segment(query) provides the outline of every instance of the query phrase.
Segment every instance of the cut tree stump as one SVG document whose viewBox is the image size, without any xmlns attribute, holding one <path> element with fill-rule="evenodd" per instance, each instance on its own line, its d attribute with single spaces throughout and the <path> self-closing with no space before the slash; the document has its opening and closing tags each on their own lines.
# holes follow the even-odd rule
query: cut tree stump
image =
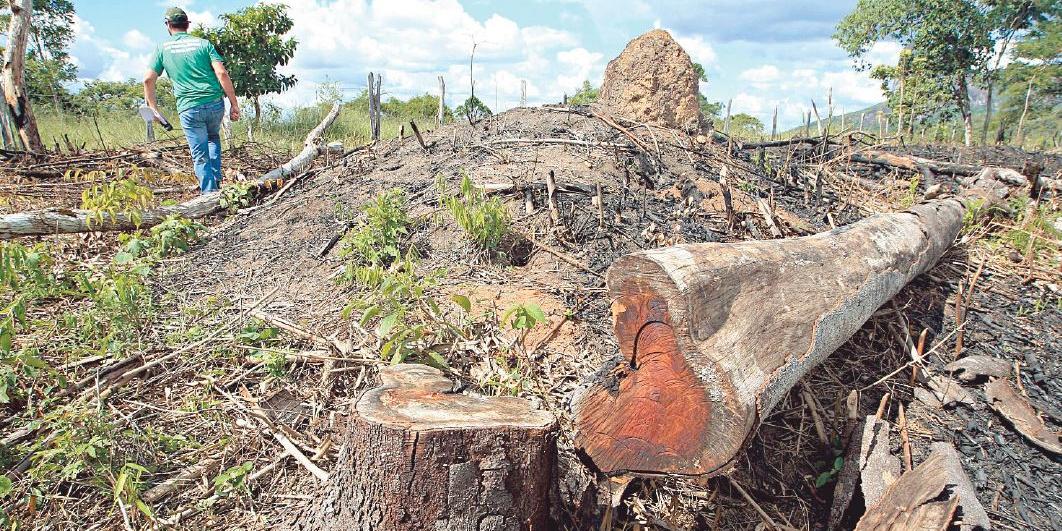
<svg viewBox="0 0 1062 531">
<path fill-rule="evenodd" d="M 550 499 L 556 461 L 556 421 L 552 414 L 536 410 L 525 400 L 509 397 L 486 397 L 452 393 L 453 385 L 439 370 L 421 365 L 405 364 L 381 368 L 382 386 L 369 391 L 356 403 L 338 461 L 319 500 L 301 515 L 294 527 L 304 530 L 462 529 L 471 530 L 550 529 Z"/>
<path fill-rule="evenodd" d="M 933 267 L 959 234 L 965 209 L 961 200 L 950 198 L 921 203 L 907 212 L 876 215 L 826 233 L 784 240 L 694 244 L 645 251 L 622 257 L 614 263 L 607 275 L 616 335 L 623 359 L 602 371 L 574 401 L 576 443 L 603 473 L 716 475 L 726 471 L 761 420 L 807 371 L 821 362 L 860 329 L 873 312 L 899 292 L 909 281 Z"/>
</svg>

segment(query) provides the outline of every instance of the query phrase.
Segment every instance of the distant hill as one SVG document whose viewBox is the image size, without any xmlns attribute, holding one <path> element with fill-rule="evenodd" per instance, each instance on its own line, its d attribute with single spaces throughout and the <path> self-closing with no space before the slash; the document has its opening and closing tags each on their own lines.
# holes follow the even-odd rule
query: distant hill
<svg viewBox="0 0 1062 531">
<path fill-rule="evenodd" d="M 1039 116 L 1033 115 L 1027 117 L 1025 128 L 1025 148 L 1054 147 L 1059 138 L 1058 126 L 1061 110 L 1057 109 L 1054 112 Z M 863 131 L 876 134 L 878 129 L 878 112 L 891 117 L 895 113 L 884 101 L 866 108 L 846 113 L 843 117 L 844 129 L 857 129 L 861 117 L 865 117 Z M 982 90 L 971 90 L 972 116 L 975 139 L 979 140 L 986 109 L 986 92 Z M 989 128 L 990 143 L 994 141 L 999 126 L 998 117 L 999 104 L 998 100 L 994 106 L 996 110 Z M 961 141 L 962 132 L 960 119 L 955 118 L 950 125 L 956 141 Z M 804 125 L 781 132 L 780 137 L 804 136 Z M 828 124 L 829 130 L 835 133 L 842 130 L 842 116 L 835 116 Z M 1016 123 L 1006 124 L 1005 139 L 1009 144 L 1017 126 Z M 927 137 L 938 134 L 942 140 L 949 129 L 945 128 L 939 131 L 935 129 L 927 130 Z M 817 134 L 818 127 L 813 114 L 811 126 L 811 134 Z M 818 108 L 825 126 L 827 121 L 827 109 Z M 890 130 L 896 127 L 893 119 Z"/>
</svg>

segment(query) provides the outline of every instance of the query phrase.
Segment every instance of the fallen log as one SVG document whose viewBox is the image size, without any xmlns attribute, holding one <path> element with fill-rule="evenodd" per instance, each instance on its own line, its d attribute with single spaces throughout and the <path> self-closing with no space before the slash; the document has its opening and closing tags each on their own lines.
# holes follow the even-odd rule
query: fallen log
<svg viewBox="0 0 1062 531">
<path fill-rule="evenodd" d="M 139 211 L 135 216 L 130 213 L 103 214 L 101 221 L 94 212 L 77 209 L 54 209 L 10 214 L 0 217 L 0 241 L 22 236 L 93 232 L 128 231 L 152 227 L 164 221 L 168 216 L 177 215 L 190 219 L 206 217 L 223 210 L 221 191 L 201 195 L 184 203 Z M 324 132 L 337 118 L 341 108 L 337 103 L 318 126 L 309 133 L 305 140 L 303 149 L 287 163 L 270 171 L 253 183 L 255 189 L 270 188 L 280 181 L 305 170 L 318 155 L 328 149 L 319 145 L 319 141 Z"/>
<path fill-rule="evenodd" d="M 484 397 L 452 393 L 453 384 L 439 370 L 421 365 L 405 364 L 381 368 L 382 386 L 369 391 L 355 403 L 341 453 L 322 494 L 292 525 L 301 530 L 449 529 L 550 529 L 549 496 L 556 456 L 556 419 L 549 413 L 534 410 L 526 400 L 508 397 Z"/>
<path fill-rule="evenodd" d="M 850 338 L 872 314 L 912 279 L 934 266 L 962 229 L 963 202 L 950 198 L 920 204 L 908 212 L 876 215 L 849 226 L 812 236 L 782 240 L 694 244 L 645 251 L 619 258 L 608 271 L 607 282 L 613 303 L 614 330 L 624 359 L 600 373 L 574 401 L 577 446 L 585 451 L 599 470 L 609 474 L 623 473 L 715 475 L 726 471 L 758 423 L 810 368 L 814 367 Z"/>
<path fill-rule="evenodd" d="M 854 162 L 901 169 L 923 173 L 926 168 L 934 173 L 939 173 L 966 176 L 975 175 L 982 171 L 983 167 L 933 160 L 910 155 L 901 155 L 883 151 L 870 150 L 851 154 L 849 159 Z"/>
</svg>

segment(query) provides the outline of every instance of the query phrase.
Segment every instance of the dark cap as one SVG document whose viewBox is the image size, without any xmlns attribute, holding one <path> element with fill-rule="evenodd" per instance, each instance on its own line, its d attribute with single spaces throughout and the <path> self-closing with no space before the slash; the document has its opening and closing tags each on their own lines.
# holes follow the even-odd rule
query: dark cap
<svg viewBox="0 0 1062 531">
<path fill-rule="evenodd" d="M 182 24 L 188 22 L 188 17 L 186 12 L 182 9 L 178 7 L 171 7 L 165 13 L 165 21 L 172 24 Z"/>
</svg>

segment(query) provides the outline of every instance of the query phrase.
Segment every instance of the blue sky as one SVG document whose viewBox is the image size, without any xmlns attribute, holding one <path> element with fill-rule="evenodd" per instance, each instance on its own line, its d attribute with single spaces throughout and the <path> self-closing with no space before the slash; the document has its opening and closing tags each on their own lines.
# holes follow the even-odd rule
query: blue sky
<svg viewBox="0 0 1062 531">
<path fill-rule="evenodd" d="M 606 65 L 635 36 L 657 27 L 670 31 L 696 61 L 705 65 L 710 80 L 700 88 L 711 101 L 733 101 L 734 112 L 748 112 L 768 123 L 777 104 L 782 126 L 796 125 L 814 97 L 821 105 L 832 87 L 837 110 L 853 111 L 882 100 L 878 84 L 852 68 L 852 62 L 830 37 L 837 22 L 854 7 L 855 0 L 818 1 L 782 0 L 539 0 L 508 1 L 462 0 L 285 0 L 295 24 L 293 35 L 300 42 L 295 60 L 286 69 L 300 79 L 296 89 L 270 99 L 282 108 L 313 102 L 321 82 L 336 82 L 350 98 L 364 89 L 367 72 L 384 72 L 384 94 L 405 97 L 437 90 L 437 75 L 447 78 L 447 102 L 454 106 L 469 95 L 468 53 L 477 42 L 475 73 L 477 93 L 490 106 L 505 109 L 519 104 L 521 80 L 527 81 L 529 104 L 553 103 L 576 90 L 585 78 L 598 85 Z M 166 37 L 160 18 L 170 2 L 151 0 L 74 0 L 78 16 L 73 53 L 83 79 L 120 79 L 141 76 L 155 42 Z M 218 15 L 256 3 L 248 0 L 185 0 L 171 2 L 187 9 L 194 23 L 218 24 Z M 899 47 L 886 42 L 872 50 L 872 63 L 894 62 Z"/>
</svg>

